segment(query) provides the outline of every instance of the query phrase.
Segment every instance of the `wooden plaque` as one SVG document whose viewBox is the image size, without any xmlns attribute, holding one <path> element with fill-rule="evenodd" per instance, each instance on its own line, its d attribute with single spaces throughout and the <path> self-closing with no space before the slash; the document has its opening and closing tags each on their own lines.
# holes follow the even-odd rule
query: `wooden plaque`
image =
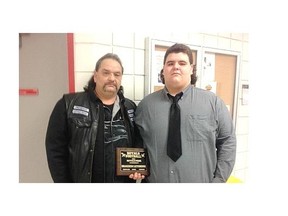
<svg viewBox="0 0 288 216">
<path fill-rule="evenodd" d="M 120 176 L 127 176 L 133 173 L 137 172 L 142 174 L 143 175 L 148 175 L 147 156 L 147 154 L 144 148 L 128 148 L 118 147 L 116 151 L 116 174 Z"/>
</svg>

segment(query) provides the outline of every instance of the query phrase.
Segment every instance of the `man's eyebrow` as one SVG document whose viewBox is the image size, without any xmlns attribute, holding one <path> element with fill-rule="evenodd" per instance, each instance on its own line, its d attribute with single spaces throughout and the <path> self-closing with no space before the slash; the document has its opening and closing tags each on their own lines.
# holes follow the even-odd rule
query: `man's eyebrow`
<svg viewBox="0 0 288 216">
<path fill-rule="evenodd" d="M 170 60 L 165 63 L 171 63 L 178 62 L 183 63 L 187 63 L 187 61 L 183 60 L 176 61 L 174 60 Z"/>
<path fill-rule="evenodd" d="M 176 61 L 170 60 L 165 63 L 172 63 Z"/>
<path fill-rule="evenodd" d="M 118 74 L 122 74 L 122 72 L 120 71 L 113 71 L 115 72 L 108 70 L 110 69 L 103 68 L 102 70 L 103 72 L 107 72 L 116 74 L 120 73 Z"/>
<path fill-rule="evenodd" d="M 188 62 L 184 60 L 181 60 L 178 62 L 183 63 L 188 63 Z"/>
</svg>

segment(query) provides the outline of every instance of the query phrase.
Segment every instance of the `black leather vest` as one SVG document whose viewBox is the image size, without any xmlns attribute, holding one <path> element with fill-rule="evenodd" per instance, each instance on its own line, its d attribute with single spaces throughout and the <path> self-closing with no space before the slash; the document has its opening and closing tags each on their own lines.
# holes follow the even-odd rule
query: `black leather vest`
<svg viewBox="0 0 288 216">
<path fill-rule="evenodd" d="M 84 92 L 71 94 L 64 95 L 64 98 L 66 106 L 69 136 L 70 137 L 69 150 L 69 166 L 73 182 L 91 182 L 92 175 L 93 159 L 97 134 L 99 118 L 99 103 L 96 99 L 94 93 Z M 135 146 L 134 120 L 134 115 L 136 107 L 135 103 L 132 101 L 123 97 L 123 95 L 119 95 L 121 112 L 124 119 L 126 128 L 128 133 L 129 146 Z M 115 167 L 105 167 L 105 169 L 115 169 Z M 113 150 L 107 153 L 114 154 Z M 106 153 L 110 149 L 105 149 Z"/>
</svg>

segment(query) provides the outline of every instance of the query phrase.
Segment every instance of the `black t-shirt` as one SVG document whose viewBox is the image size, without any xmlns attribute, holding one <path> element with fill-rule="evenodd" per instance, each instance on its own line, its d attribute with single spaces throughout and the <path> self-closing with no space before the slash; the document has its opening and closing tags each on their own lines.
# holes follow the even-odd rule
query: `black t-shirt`
<svg viewBox="0 0 288 216">
<path fill-rule="evenodd" d="M 98 133 L 96 141 L 96 146 L 94 158 L 93 171 L 93 177 L 92 182 L 132 182 L 127 176 L 116 176 L 116 147 L 128 147 L 128 133 L 126 129 L 124 121 L 120 111 L 112 118 L 113 105 L 103 105 L 101 102 L 100 107 L 100 113 L 98 128 Z M 103 154 L 105 156 L 103 159 Z"/>
</svg>

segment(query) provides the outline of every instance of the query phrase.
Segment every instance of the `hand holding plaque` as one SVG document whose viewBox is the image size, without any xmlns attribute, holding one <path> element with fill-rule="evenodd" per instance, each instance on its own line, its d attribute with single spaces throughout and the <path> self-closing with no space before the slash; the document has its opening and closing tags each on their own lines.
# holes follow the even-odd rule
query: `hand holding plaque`
<svg viewBox="0 0 288 216">
<path fill-rule="evenodd" d="M 117 148 L 116 153 L 116 174 L 120 176 L 128 176 L 133 173 L 137 172 L 143 175 L 148 175 L 149 173 L 148 167 L 147 164 L 147 154 L 144 148 Z"/>
</svg>

